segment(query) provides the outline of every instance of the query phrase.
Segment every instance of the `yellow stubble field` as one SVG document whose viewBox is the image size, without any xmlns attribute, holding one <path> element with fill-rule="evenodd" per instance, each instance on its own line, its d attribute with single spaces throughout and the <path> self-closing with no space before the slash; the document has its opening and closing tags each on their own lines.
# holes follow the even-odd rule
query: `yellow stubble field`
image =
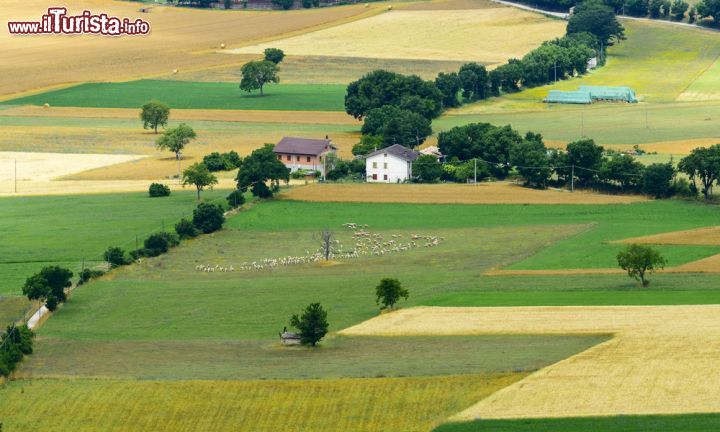
<svg viewBox="0 0 720 432">
<path fill-rule="evenodd" d="M 350 335 L 561 334 L 586 334 L 591 333 L 614 334 L 613 339 L 543 369 L 495 393 L 455 416 L 453 420 L 467 420 L 477 418 L 522 418 L 599 416 L 643 414 L 672 414 L 706 412 L 720 412 L 720 400 L 717 396 L 720 372 L 715 363 L 720 349 L 720 305 L 697 305 L 691 306 L 500 307 L 494 308 L 462 308 L 422 307 L 400 310 L 385 314 L 339 332 Z"/>
<path fill-rule="evenodd" d="M 220 65 L 243 64 L 233 57 L 217 54 L 223 42 L 230 48 L 236 46 L 339 24 L 379 13 L 384 6 L 372 3 L 368 8 L 358 5 L 285 12 L 225 11 L 170 7 L 154 5 L 147 14 L 139 12 L 143 3 L 105 0 L 75 0 L 69 4 L 68 14 L 79 14 L 86 10 L 120 17 L 141 18 L 151 23 L 151 34 L 147 36 L 104 37 L 91 35 L 75 36 L 52 35 L 32 36 L 11 35 L 6 31 L 0 32 L 0 76 L 0 98 L 8 99 L 28 92 L 88 81 L 124 80 L 155 75 L 165 75 L 174 70 L 201 69 Z M 6 30 L 8 21 L 39 20 L 43 13 L 47 13 L 48 2 L 37 0 L 3 0 L 0 27 Z"/>
</svg>

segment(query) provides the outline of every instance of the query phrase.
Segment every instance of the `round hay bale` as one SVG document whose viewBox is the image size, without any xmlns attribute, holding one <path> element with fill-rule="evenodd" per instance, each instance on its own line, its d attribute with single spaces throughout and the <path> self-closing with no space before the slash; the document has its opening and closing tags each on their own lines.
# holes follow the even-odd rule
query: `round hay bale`
<svg viewBox="0 0 720 432">
<path fill-rule="evenodd" d="M 50 108 L 50 104 L 48 103 L 46 103 L 42 106 L 45 108 Z"/>
<path fill-rule="evenodd" d="M 365 8 L 368 8 L 369 7 L 369 3 L 365 3 Z"/>
<path fill-rule="evenodd" d="M 387 10 L 390 11 L 393 9 L 392 5 L 388 5 Z"/>
<path fill-rule="evenodd" d="M 223 43 L 220 45 L 221 49 L 225 49 L 226 48 L 226 44 L 224 43 Z"/>
<path fill-rule="evenodd" d="M 175 74 L 179 73 L 178 72 L 178 69 L 173 69 L 172 73 Z"/>
</svg>

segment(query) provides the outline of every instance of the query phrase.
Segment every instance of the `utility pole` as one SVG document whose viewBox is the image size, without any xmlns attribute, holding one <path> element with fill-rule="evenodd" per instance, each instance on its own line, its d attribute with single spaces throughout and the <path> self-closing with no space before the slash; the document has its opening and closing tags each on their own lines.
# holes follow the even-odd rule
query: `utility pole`
<svg viewBox="0 0 720 432">
<path fill-rule="evenodd" d="M 574 192 L 574 165 L 575 164 L 571 165 L 571 192 Z"/>
<path fill-rule="evenodd" d="M 475 157 L 474 162 L 474 184 L 477 185 L 477 160 Z"/>
<path fill-rule="evenodd" d="M 17 193 L 17 159 L 14 159 L 14 193 Z"/>
<path fill-rule="evenodd" d="M 136 234 L 135 239 L 135 250 L 136 250 L 140 249 L 138 247 L 138 237 Z"/>
<path fill-rule="evenodd" d="M 648 116 L 648 110 L 646 107 L 645 112 L 645 123 L 646 129 L 649 129 Z"/>
<path fill-rule="evenodd" d="M 556 83 L 557 79 L 557 61 L 555 61 L 554 66 L 554 80 Z"/>
<path fill-rule="evenodd" d="M 581 111 L 581 137 L 583 138 L 585 137 L 584 132 L 584 112 Z"/>
</svg>

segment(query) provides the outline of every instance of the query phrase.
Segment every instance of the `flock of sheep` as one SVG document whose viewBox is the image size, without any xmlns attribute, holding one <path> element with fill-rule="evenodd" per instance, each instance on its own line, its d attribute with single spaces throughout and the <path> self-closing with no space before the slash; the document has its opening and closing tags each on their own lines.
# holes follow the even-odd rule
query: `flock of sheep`
<svg viewBox="0 0 720 432">
<path fill-rule="evenodd" d="M 403 234 L 392 234 L 388 240 L 380 234 L 370 232 L 365 229 L 369 226 L 353 223 L 345 223 L 343 227 L 354 230 L 353 237 L 355 244 L 353 249 L 349 251 L 344 250 L 341 241 L 333 239 L 330 246 L 329 260 L 341 260 L 357 258 L 364 256 L 380 256 L 393 253 L 403 252 L 422 247 L 432 247 L 437 246 L 444 241 L 444 237 L 414 234 L 410 235 L 408 241 L 403 241 Z M 261 270 L 286 266 L 318 263 L 325 260 L 325 252 L 322 247 L 314 252 L 306 251 L 305 256 L 289 256 L 277 258 L 268 258 L 258 261 L 244 262 L 238 266 L 238 270 L 243 271 Z M 234 272 L 236 267 L 228 266 L 198 264 L 195 271 L 209 272 Z"/>
</svg>

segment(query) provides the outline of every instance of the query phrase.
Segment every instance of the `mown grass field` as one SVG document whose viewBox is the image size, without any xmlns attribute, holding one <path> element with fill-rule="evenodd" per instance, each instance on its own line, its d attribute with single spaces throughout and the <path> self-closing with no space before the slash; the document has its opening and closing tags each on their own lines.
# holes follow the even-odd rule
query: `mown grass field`
<svg viewBox="0 0 720 432">
<path fill-rule="evenodd" d="M 149 100 L 159 100 L 176 109 L 219 109 L 309 111 L 344 111 L 344 103 L 345 85 L 278 84 L 268 85 L 264 88 L 264 96 L 260 96 L 259 92 L 249 93 L 240 90 L 237 83 L 220 83 L 155 80 L 140 80 L 117 83 L 88 83 L 68 88 L 6 101 L 5 104 L 20 105 L 43 105 L 47 103 L 51 106 L 109 108 L 139 108 Z"/>
<path fill-rule="evenodd" d="M 425 432 L 436 426 L 453 413 L 505 386 L 522 378 L 525 373 L 471 376 L 324 380 L 266 381 L 193 381 L 163 382 L 127 380 L 42 380 L 13 382 L 0 390 L 3 400 L 0 413 L 5 428 L 10 430 L 41 429 L 48 431 L 93 431 L 102 430 L 125 431 L 168 430 L 187 431 L 196 430 L 273 432 L 278 430 L 298 432 L 310 430 L 328 432 L 343 430 L 360 431 L 395 430 Z"/>
<path fill-rule="evenodd" d="M 65 377 L 108 377 L 149 380 L 282 380 L 437 376 L 487 374 L 509 372 L 524 373 L 537 370 L 606 340 L 608 336 L 520 335 L 474 337 L 330 337 L 316 349 L 282 347 L 276 339 L 258 340 L 229 339 L 222 341 L 195 340 L 185 341 L 166 339 L 161 341 L 115 340 L 72 340 L 42 336 L 38 341 L 43 350 L 26 359 L 18 378 Z"/>
<path fill-rule="evenodd" d="M 720 414 L 689 414 L 685 415 L 661 415 L 594 417 L 576 418 L 538 419 L 496 420 L 484 420 L 462 423 L 449 423 L 436 428 L 432 432 L 579 432 L 618 432 L 622 431 L 647 432 L 663 431 L 668 432 L 712 432 L 720 429 Z"/>
<path fill-rule="evenodd" d="M 0 295 L 20 295 L 23 281 L 43 266 L 57 263 L 69 266 L 74 271 L 80 271 L 83 259 L 89 266 L 102 260 L 102 253 L 111 245 L 121 246 L 128 250 L 135 247 L 135 235 L 139 236 L 140 245 L 146 235 L 163 227 L 171 231 L 175 223 L 183 216 L 191 215 L 197 201 L 194 190 L 173 190 L 171 196 L 166 198 L 149 198 L 146 193 L 68 196 L 16 197 L 0 198 L 0 231 L 2 235 L 0 258 Z M 221 200 L 228 191 L 217 190 L 204 192 L 204 200 Z"/>
</svg>

